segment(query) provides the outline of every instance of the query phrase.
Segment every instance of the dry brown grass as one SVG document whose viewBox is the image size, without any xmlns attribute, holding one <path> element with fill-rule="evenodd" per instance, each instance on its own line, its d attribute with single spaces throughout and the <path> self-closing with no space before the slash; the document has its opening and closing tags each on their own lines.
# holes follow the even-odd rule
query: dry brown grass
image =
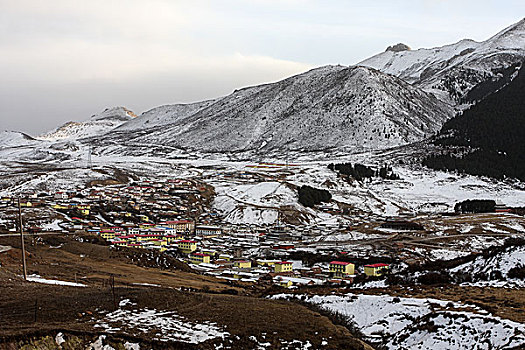
<svg viewBox="0 0 525 350">
<path fill-rule="evenodd" d="M 36 273 L 46 278 L 73 281 L 76 273 L 77 282 L 87 284 L 88 288 L 58 286 L 24 282 L 19 276 L 21 272 L 19 242 L 14 238 L 0 238 L 0 244 L 14 246 L 10 252 L 0 254 L 0 313 L 2 320 L 0 339 L 28 334 L 51 334 L 58 330 L 89 334 L 100 331 L 93 327 L 103 317 L 104 312 L 113 310 L 121 299 L 130 299 L 140 308 L 152 308 L 173 311 L 191 321 L 199 322 L 208 321 L 215 322 L 231 334 L 240 337 L 235 349 L 250 348 L 250 336 L 255 335 L 259 340 L 264 333 L 265 341 L 271 343 L 273 348 L 280 348 L 280 340 L 310 340 L 314 348 L 319 348 L 324 337 L 330 345 L 325 349 L 371 349 L 358 340 L 344 327 L 334 325 L 328 318 L 295 303 L 257 298 L 247 285 L 233 288 L 225 282 L 214 278 L 184 271 L 140 267 L 129 262 L 123 253 L 116 253 L 106 246 L 78 242 L 69 237 L 56 238 L 33 245 L 27 241 L 29 273 Z M 148 336 L 129 330 L 120 336 L 134 335 L 148 342 Z M 116 284 L 114 297 L 107 278 L 114 274 Z M 161 285 L 162 287 L 139 286 L 132 283 L 148 283 Z M 241 295 L 217 294 L 221 292 L 232 292 L 232 288 Z M 187 291 L 189 287 L 210 292 Z M 50 248 L 49 243 L 55 244 L 61 248 Z M 186 291 L 179 291 L 182 286 Z"/>
</svg>

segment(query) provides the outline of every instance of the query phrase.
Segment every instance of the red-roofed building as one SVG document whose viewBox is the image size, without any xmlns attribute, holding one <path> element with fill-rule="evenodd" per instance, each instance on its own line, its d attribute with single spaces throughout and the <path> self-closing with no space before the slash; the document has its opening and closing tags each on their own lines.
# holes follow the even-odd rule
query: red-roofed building
<svg viewBox="0 0 525 350">
<path fill-rule="evenodd" d="M 193 221 L 187 220 L 178 220 L 176 221 L 171 221 L 159 222 L 157 226 L 160 227 L 166 227 L 174 229 L 178 232 L 188 232 L 193 231 L 195 226 Z"/>
<path fill-rule="evenodd" d="M 196 241 L 188 240 L 182 240 L 177 243 L 178 249 L 187 254 L 194 252 L 197 248 L 197 243 Z"/>
<path fill-rule="evenodd" d="M 293 270 L 292 263 L 290 262 L 284 261 L 280 261 L 282 262 L 278 262 L 274 263 L 274 272 L 277 273 L 283 273 L 292 272 Z"/>
<path fill-rule="evenodd" d="M 367 276 L 381 276 L 385 274 L 388 270 L 389 269 L 389 265 L 387 264 L 381 263 L 378 263 L 374 264 L 364 265 L 364 271 Z"/>
<path fill-rule="evenodd" d="M 200 253 L 194 253 L 190 255 L 190 261 L 195 264 L 208 263 L 210 263 L 210 256 L 206 254 Z"/>
<path fill-rule="evenodd" d="M 333 277 L 343 277 L 349 275 L 354 275 L 355 266 L 353 263 L 347 262 L 337 261 L 333 261 L 329 263 L 329 266 L 330 272 Z"/>
</svg>

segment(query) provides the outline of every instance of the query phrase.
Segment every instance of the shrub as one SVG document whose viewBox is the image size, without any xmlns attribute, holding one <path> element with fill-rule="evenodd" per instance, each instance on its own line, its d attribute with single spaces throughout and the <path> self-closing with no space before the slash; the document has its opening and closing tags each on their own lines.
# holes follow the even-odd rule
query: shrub
<svg viewBox="0 0 525 350">
<path fill-rule="evenodd" d="M 525 280 L 525 266 L 521 265 L 517 265 L 509 270 L 508 274 L 508 278 L 513 278 Z"/>
<path fill-rule="evenodd" d="M 450 278 L 449 276 L 442 273 L 434 272 L 430 272 L 428 273 L 423 275 L 418 278 L 418 282 L 424 285 L 429 285 L 446 284 L 450 282 Z"/>
</svg>

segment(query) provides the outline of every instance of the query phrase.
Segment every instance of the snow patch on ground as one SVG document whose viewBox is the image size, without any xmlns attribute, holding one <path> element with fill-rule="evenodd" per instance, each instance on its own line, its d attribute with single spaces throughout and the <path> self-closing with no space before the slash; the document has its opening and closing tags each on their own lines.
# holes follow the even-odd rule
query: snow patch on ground
<svg viewBox="0 0 525 350">
<path fill-rule="evenodd" d="M 494 316 L 474 306 L 433 299 L 409 298 L 400 298 L 387 295 L 363 295 L 349 294 L 345 295 L 311 296 L 305 295 L 297 296 L 281 294 L 272 297 L 276 299 L 292 299 L 297 297 L 305 302 L 314 304 L 326 310 L 339 313 L 355 324 L 370 342 L 384 345 L 389 349 L 446 349 L 450 350 L 471 349 L 509 348 L 525 344 L 525 325 Z"/>
<path fill-rule="evenodd" d="M 515 267 L 521 266 L 525 266 L 525 246 L 508 247 L 502 252 L 490 257 L 479 256 L 474 260 L 451 269 L 450 273 L 463 273 L 472 275 L 475 279 L 479 274 L 486 276 L 480 280 L 468 284 L 481 286 L 510 287 L 525 287 L 525 280 L 513 279 L 508 277 L 509 270 Z"/>
<path fill-rule="evenodd" d="M 178 341 L 196 344 L 203 342 L 210 339 L 228 337 L 229 333 L 223 330 L 214 323 L 206 321 L 201 323 L 191 322 L 171 311 L 161 311 L 146 308 L 140 310 L 134 309 L 132 310 L 122 309 L 122 307 L 129 306 L 134 306 L 127 300 L 119 302 L 121 308 L 113 312 L 107 313 L 102 320 L 97 323 L 94 327 L 101 328 L 109 333 L 113 333 L 125 329 L 130 331 L 144 333 L 150 335 L 153 339 L 161 341 Z"/>
<path fill-rule="evenodd" d="M 45 284 L 58 285 L 77 287 L 86 287 L 86 285 L 84 284 L 72 282 L 62 281 L 60 280 L 48 279 L 40 277 L 39 275 L 34 274 L 32 275 L 27 276 L 27 281 Z"/>
</svg>

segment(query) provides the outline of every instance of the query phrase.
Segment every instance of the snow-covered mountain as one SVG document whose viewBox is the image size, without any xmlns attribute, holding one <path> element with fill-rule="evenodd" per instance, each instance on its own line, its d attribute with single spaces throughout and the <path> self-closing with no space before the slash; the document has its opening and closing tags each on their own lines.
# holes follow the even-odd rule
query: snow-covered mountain
<svg viewBox="0 0 525 350">
<path fill-rule="evenodd" d="M 70 121 L 52 131 L 39 136 L 39 139 L 52 141 L 69 139 L 68 140 L 94 136 L 106 133 L 122 124 L 135 118 L 136 116 L 133 112 L 123 107 L 106 108 L 103 112 L 94 115 L 89 119 L 82 122 L 76 122 Z"/>
<path fill-rule="evenodd" d="M 28 135 L 21 132 L 11 131 L 0 131 L 0 149 L 4 148 L 8 148 L 22 146 L 33 142 L 37 140 Z"/>
<path fill-rule="evenodd" d="M 454 44 L 429 49 L 409 50 L 407 46 L 402 49 L 388 50 L 363 61 L 358 65 L 368 66 L 399 77 L 404 80 L 429 92 L 433 92 L 438 97 L 447 102 L 459 103 L 473 87 L 487 80 L 496 80 L 502 78 L 502 70 L 511 66 L 521 63 L 525 58 L 525 19 L 512 25 L 482 43 L 471 40 L 462 40 Z"/>
<path fill-rule="evenodd" d="M 108 145 L 161 145 L 208 152 L 239 151 L 250 151 L 265 152 L 273 150 L 299 150 L 303 151 L 377 149 L 392 147 L 420 140 L 438 131 L 444 122 L 452 116 L 452 109 L 431 95 L 397 78 L 366 67 L 324 66 L 278 82 L 241 89 L 221 99 L 189 105 L 163 106 L 147 112 L 138 118 L 119 127 L 99 141 Z"/>
<path fill-rule="evenodd" d="M 207 100 L 205 101 L 187 104 L 179 104 L 159 106 L 141 114 L 139 118 L 133 119 L 119 126 L 117 130 L 131 130 L 146 129 L 178 122 L 182 122 L 186 118 L 194 114 L 204 108 L 209 106 L 217 100 Z"/>
<path fill-rule="evenodd" d="M 425 139 L 434 134 L 452 117 L 460 104 L 481 99 L 515 77 L 515 68 L 525 60 L 525 19 L 482 42 L 463 40 L 455 44 L 431 49 L 412 50 L 405 44 L 392 45 L 387 51 L 362 62 L 357 66 L 323 66 L 278 82 L 239 89 L 226 97 L 189 104 L 168 105 L 151 109 L 135 119 L 133 113 L 122 107 L 108 109 L 84 122 L 70 122 L 38 138 L 49 141 L 79 141 L 95 147 L 99 155 L 178 155 L 187 151 L 232 153 L 247 152 L 261 154 L 286 155 L 289 151 L 350 153 L 369 150 L 377 150 L 400 146 Z"/>
</svg>

